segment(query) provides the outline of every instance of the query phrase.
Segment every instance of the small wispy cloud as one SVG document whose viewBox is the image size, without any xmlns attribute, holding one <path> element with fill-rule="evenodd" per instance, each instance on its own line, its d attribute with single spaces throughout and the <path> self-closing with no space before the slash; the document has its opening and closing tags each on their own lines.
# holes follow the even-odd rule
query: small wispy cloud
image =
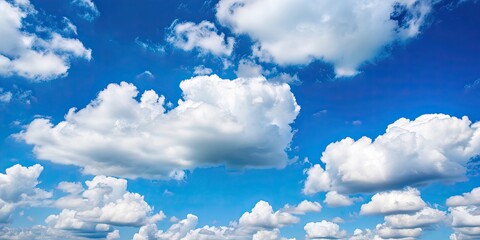
<svg viewBox="0 0 480 240">
<path fill-rule="evenodd" d="M 94 20 L 98 17 L 100 16 L 100 12 L 98 10 L 96 6 L 92 0 L 72 0 L 71 3 L 76 6 L 78 7 L 83 11 L 79 13 L 79 16 L 90 22 Z"/>
<path fill-rule="evenodd" d="M 143 49 L 147 51 L 153 52 L 156 53 L 164 53 L 165 51 L 165 47 L 159 44 L 153 42 L 149 40 L 143 41 L 138 37 L 135 38 L 135 43 Z"/>
<path fill-rule="evenodd" d="M 136 75 L 136 79 L 139 80 L 151 80 L 155 79 L 155 77 L 151 71 L 147 70 L 141 73 Z"/>
<path fill-rule="evenodd" d="M 480 78 L 476 79 L 473 83 L 465 85 L 464 88 L 464 89 L 468 91 L 469 90 L 471 90 L 479 87 L 480 85 Z"/>
</svg>

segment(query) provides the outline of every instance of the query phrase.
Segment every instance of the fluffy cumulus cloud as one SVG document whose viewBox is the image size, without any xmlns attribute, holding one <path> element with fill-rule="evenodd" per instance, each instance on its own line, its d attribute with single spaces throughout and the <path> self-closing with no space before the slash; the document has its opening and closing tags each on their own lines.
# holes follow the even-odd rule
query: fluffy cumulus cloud
<svg viewBox="0 0 480 240">
<path fill-rule="evenodd" d="M 323 220 L 320 222 L 311 222 L 307 223 L 304 227 L 304 229 L 306 232 L 306 239 L 342 239 L 346 237 L 347 236 L 347 232 L 345 231 L 340 229 L 339 225 L 334 223 Z"/>
<path fill-rule="evenodd" d="M 455 231 L 450 237 L 451 240 L 478 239 L 480 238 L 480 201 L 479 188 L 475 188 L 470 192 L 468 192 L 461 195 L 449 197 L 446 202 L 449 207 L 450 217 L 451 222 L 450 223 L 454 230 Z"/>
<path fill-rule="evenodd" d="M 62 210 L 59 214 L 47 216 L 46 222 L 51 229 L 65 231 L 77 237 L 102 238 L 111 237 L 116 236 L 113 226 L 141 226 L 162 220 L 166 217 L 161 211 L 156 214 L 153 213 L 153 208 L 146 203 L 141 195 L 127 191 L 127 180 L 101 176 L 96 176 L 90 181 L 86 181 L 86 190 L 80 183 L 63 182 L 58 185 L 58 189 L 62 190 L 68 194 L 56 200 L 54 205 Z"/>
<path fill-rule="evenodd" d="M 441 223 L 446 220 L 446 213 L 437 209 L 426 207 L 414 213 L 406 214 L 401 214 L 389 215 L 384 217 L 385 223 L 376 225 L 376 231 L 379 237 L 383 239 L 399 238 L 404 239 L 411 238 L 415 238 L 419 237 L 422 233 L 424 229 L 435 229 L 432 227 Z"/>
<path fill-rule="evenodd" d="M 441 182 L 459 181 L 465 179 L 466 166 L 470 159 L 480 154 L 480 122 L 472 123 L 466 116 L 461 118 L 453 117 L 443 114 L 425 114 L 412 121 L 402 118 L 389 125 L 385 134 L 378 136 L 375 140 L 365 137 L 355 140 L 351 138 L 346 138 L 340 141 L 329 144 L 323 153 L 321 159 L 326 168 L 316 164 L 305 171 L 308 176 L 305 182 L 303 192 L 308 195 L 323 191 L 336 191 L 340 193 L 347 193 L 370 192 L 400 188 L 414 184 L 423 184 L 436 181 Z"/>
<path fill-rule="evenodd" d="M 197 229 L 198 217 L 189 213 L 186 218 L 174 224 L 165 231 L 159 230 L 155 224 L 149 224 L 141 227 L 138 233 L 134 234 L 134 240 L 200 240 L 211 240 L 226 239 L 237 240 L 258 239 L 287 240 L 280 236 L 280 228 L 297 223 L 299 219 L 290 213 L 286 212 L 284 208 L 274 212 L 272 208 L 266 201 L 259 201 L 250 212 L 245 212 L 238 221 L 231 222 L 229 226 L 204 226 Z M 307 211 L 313 211 L 311 206 L 305 208 L 302 212 L 297 214 L 303 214 Z M 304 202 L 298 205 L 297 208 L 301 206 L 310 204 Z"/>
<path fill-rule="evenodd" d="M 414 212 L 419 210 L 426 206 L 426 204 L 420 196 L 420 192 L 416 189 L 408 188 L 402 191 L 397 191 L 383 192 L 375 194 L 372 198 L 370 202 L 362 205 L 361 208 L 360 214 L 366 215 L 375 214 L 390 214 L 397 213 Z"/>
<path fill-rule="evenodd" d="M 25 22 L 30 15 L 34 15 L 36 11 L 29 1 L 20 1 L 8 2 L 4 0 L 0 0 L 0 32 L 2 32 L 2 37 L 0 41 L 0 76 L 6 77 L 11 76 L 19 76 L 37 81 L 43 80 L 47 80 L 67 75 L 71 60 L 79 58 L 89 60 L 91 59 L 91 50 L 84 47 L 81 41 L 77 39 L 65 37 L 53 30 L 47 31 L 47 34 L 42 33 L 43 38 L 37 33 L 25 30 L 32 24 Z"/>
<path fill-rule="evenodd" d="M 215 75 L 197 77 L 181 82 L 180 87 L 183 92 L 183 100 L 179 100 L 177 107 L 166 112 L 164 106 L 165 98 L 156 94 L 153 90 L 145 91 L 137 102 L 138 91 L 135 86 L 127 83 L 111 84 L 104 90 L 100 92 L 97 98 L 82 110 L 71 109 L 63 121 L 55 125 L 48 119 L 42 118 L 34 120 L 18 137 L 33 145 L 36 157 L 57 163 L 81 166 L 85 173 L 98 175 L 102 174 L 132 178 L 140 177 L 162 179 L 184 179 L 184 169 L 190 169 L 224 165 L 231 168 L 281 168 L 287 165 L 288 158 L 284 150 L 288 148 L 293 135 L 290 125 L 296 117 L 300 109 L 288 85 L 272 83 L 263 78 L 224 80 Z"/>
<path fill-rule="evenodd" d="M 259 201 L 252 210 L 251 212 L 247 212 L 243 214 L 239 220 L 239 224 L 243 226 L 261 227 L 270 228 L 279 228 L 296 223 L 300 220 L 291 214 L 286 212 L 280 211 L 273 212 L 272 208 L 267 202 L 263 201 Z"/>
<path fill-rule="evenodd" d="M 204 54 L 209 53 L 220 57 L 230 56 L 233 50 L 235 39 L 231 37 L 226 38 L 224 33 L 218 33 L 218 31 L 214 24 L 208 21 L 203 21 L 198 24 L 191 22 L 181 22 L 175 21 L 171 27 L 171 32 L 166 40 L 174 46 L 185 51 L 192 51 L 194 48 Z"/>
<path fill-rule="evenodd" d="M 406 229 L 398 229 L 392 228 L 384 224 L 380 224 L 376 226 L 377 236 L 381 239 L 409 239 L 407 240 L 413 239 L 411 240 L 416 239 L 422 234 L 422 229 L 420 228 Z"/>
<path fill-rule="evenodd" d="M 253 47 L 253 53 L 263 61 L 278 63 L 282 65 L 299 64 L 307 64 L 315 60 L 323 60 L 333 65 L 337 76 L 348 76 L 355 75 L 362 64 L 373 60 L 386 46 L 412 38 L 418 35 L 431 8 L 431 2 L 419 0 L 351 0 L 347 1 L 297 0 L 278 1 L 272 0 L 261 1 L 249 0 L 220 0 L 216 8 L 216 17 L 221 24 L 228 27 L 236 34 L 247 34 L 256 43 Z"/>
<path fill-rule="evenodd" d="M 409 188 L 402 191 L 394 191 L 378 193 L 373 196 L 370 202 L 361 206 L 360 215 L 371 214 L 380 214 L 385 215 L 384 219 L 384 223 L 377 225 L 374 231 L 368 229 L 364 231 L 357 229 L 351 239 L 416 239 L 421 236 L 423 231 L 433 229 L 447 220 L 446 212 L 426 206 L 428 205 L 420 198 L 420 193 L 417 189 Z"/>
<path fill-rule="evenodd" d="M 472 191 L 457 196 L 453 196 L 447 199 L 446 203 L 447 205 L 452 207 L 459 206 L 476 205 L 480 205 L 480 186 L 476 188 L 472 189 Z"/>
<path fill-rule="evenodd" d="M 6 223 L 11 221 L 13 212 L 17 207 L 26 206 L 31 206 L 40 205 L 43 200 L 50 198 L 52 194 L 36 187 L 39 183 L 38 178 L 43 170 L 43 166 L 37 164 L 27 168 L 17 164 L 5 170 L 5 174 L 0 173 L 0 223 Z"/>
</svg>

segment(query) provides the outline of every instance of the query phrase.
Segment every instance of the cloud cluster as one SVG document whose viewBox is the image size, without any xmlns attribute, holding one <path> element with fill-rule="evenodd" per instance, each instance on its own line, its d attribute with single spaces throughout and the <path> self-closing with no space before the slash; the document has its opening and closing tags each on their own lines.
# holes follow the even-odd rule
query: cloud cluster
<svg viewBox="0 0 480 240">
<path fill-rule="evenodd" d="M 229 28 L 236 34 L 246 34 L 254 41 L 253 54 L 261 60 L 267 62 L 272 62 L 283 65 L 302 64 L 307 64 L 315 60 L 320 60 L 330 63 L 334 66 L 337 76 L 350 76 L 355 75 L 362 64 L 373 60 L 385 47 L 417 36 L 431 8 L 431 2 L 418 0 L 367 0 L 361 1 L 351 0 L 347 1 L 297 0 L 278 1 L 272 0 L 261 1 L 247 0 L 220 0 L 216 8 L 216 17 L 221 24 Z"/>
<path fill-rule="evenodd" d="M 466 116 L 461 119 L 442 114 L 425 114 L 412 121 L 402 118 L 389 125 L 385 134 L 379 136 L 374 140 L 367 137 L 363 137 L 356 141 L 351 138 L 346 138 L 340 141 L 329 144 L 322 155 L 321 160 L 325 167 L 316 164 L 306 171 L 307 177 L 304 187 L 303 192 L 310 195 L 323 191 L 335 191 L 342 193 L 374 192 L 384 190 L 401 188 L 409 185 L 430 183 L 435 181 L 440 182 L 451 182 L 465 179 L 466 165 L 471 158 L 480 154 L 480 122 L 472 123 Z"/>
<path fill-rule="evenodd" d="M 319 238 L 359 240 L 372 240 L 395 239 L 411 240 L 418 239 L 422 234 L 424 230 L 431 230 L 436 228 L 447 220 L 447 213 L 427 206 L 427 205 L 420 196 L 420 192 L 416 189 L 411 188 L 407 188 L 401 191 L 397 191 L 381 192 L 374 195 L 369 203 L 362 205 L 360 215 L 371 214 L 378 214 L 384 216 L 384 222 L 376 225 L 375 229 L 355 229 L 352 235 L 346 236 L 346 232 L 341 231 L 339 227 L 332 224 L 324 222 L 322 228 L 318 228 L 318 234 Z M 317 236 L 312 233 L 312 237 Z M 307 238 L 309 236 L 307 230 Z"/>
<path fill-rule="evenodd" d="M 71 109 L 63 121 L 55 125 L 48 119 L 42 118 L 34 120 L 18 137 L 33 145 L 36 156 L 40 159 L 48 160 L 56 163 L 80 166 L 86 174 L 118 176 L 130 178 L 143 177 L 153 179 L 184 179 L 184 169 L 191 170 L 198 167 L 225 166 L 231 168 L 281 168 L 287 165 L 288 158 L 284 150 L 288 148 L 293 135 L 290 125 L 296 117 L 300 109 L 288 85 L 271 83 L 264 78 L 225 80 L 214 75 L 197 77 L 181 82 L 180 87 L 183 92 L 183 100 L 179 100 L 177 107 L 166 112 L 164 106 L 164 97 L 156 94 L 153 90 L 145 91 L 141 96 L 140 101 L 135 100 L 138 92 L 135 86 L 124 82 L 120 84 L 111 84 L 104 90 L 100 92 L 97 98 L 82 110 Z"/>
<path fill-rule="evenodd" d="M 407 188 L 400 191 L 381 192 L 373 195 L 370 202 L 362 205 L 360 215 L 373 214 L 385 215 L 384 219 L 384 223 L 376 225 L 375 231 L 368 230 L 359 232 L 354 239 L 362 239 L 362 237 L 370 236 L 365 239 L 415 239 L 421 236 L 424 229 L 430 229 L 446 220 L 446 213 L 442 211 L 428 207 L 421 197 L 419 190 L 412 188 Z"/>
<path fill-rule="evenodd" d="M 38 34 L 34 32 L 26 30 L 27 23 L 25 19 L 29 16 L 34 15 L 36 11 L 29 1 L 18 1 L 8 2 L 4 0 L 0 0 L 0 32 L 2 32 L 2 39 L 0 42 L 0 76 L 8 77 L 14 75 L 34 80 L 35 81 L 48 80 L 66 75 L 70 66 L 70 60 L 78 58 L 82 58 L 87 60 L 91 60 L 91 50 L 84 47 L 81 41 L 77 39 L 64 37 L 53 30 L 49 30 L 47 34 L 41 33 L 47 37 L 42 37 Z"/>
<path fill-rule="evenodd" d="M 226 38 L 224 33 L 218 33 L 218 31 L 214 24 L 208 21 L 203 21 L 198 24 L 191 22 L 181 22 L 175 21 L 171 27 L 171 32 L 166 40 L 174 46 L 185 51 L 191 51 L 195 49 L 205 54 L 208 53 L 218 56 L 230 56 L 233 50 L 235 41 L 233 37 Z"/>
<path fill-rule="evenodd" d="M 339 225 L 334 223 L 323 220 L 320 222 L 310 222 L 305 225 L 304 229 L 306 232 L 306 239 L 342 239 L 346 237 L 347 236 L 347 232 L 345 231 L 340 229 Z"/>
<path fill-rule="evenodd" d="M 50 198 L 52 194 L 36 187 L 39 183 L 38 178 L 43 170 L 42 166 L 38 164 L 28 167 L 24 167 L 18 164 L 4 170 L 6 174 L 0 173 L 0 223 L 9 223 L 12 219 L 12 213 L 17 207 L 24 206 L 32 206 L 39 205 L 44 200 Z"/>
<path fill-rule="evenodd" d="M 321 206 L 314 202 L 304 201 L 295 206 L 286 205 L 285 207 L 275 212 L 270 204 L 264 201 L 259 201 L 250 212 L 245 212 L 238 220 L 233 222 L 228 226 L 204 226 L 200 228 L 196 228 L 198 221 L 198 217 L 189 213 L 186 218 L 174 224 L 166 231 L 158 230 L 156 224 L 149 224 L 141 227 L 138 233 L 134 234 L 134 240 L 191 240 L 207 240 L 230 239 L 241 240 L 252 239 L 265 240 L 269 239 L 276 240 L 287 240 L 280 235 L 280 228 L 300 222 L 299 218 L 293 215 L 298 214 L 302 215 L 308 212 L 316 212 L 320 211 Z"/>
<path fill-rule="evenodd" d="M 450 215 L 451 221 L 451 225 L 454 229 L 455 233 L 450 236 L 450 240 L 456 240 L 479 239 L 480 237 L 480 187 L 475 188 L 471 191 L 460 196 L 453 196 L 447 199 L 446 203 L 449 208 Z"/>
<path fill-rule="evenodd" d="M 80 237 L 101 238 L 105 238 L 114 232 L 113 226 L 141 226 L 163 220 L 166 216 L 161 211 L 153 215 L 153 208 L 146 203 L 141 195 L 127 191 L 127 180 L 101 176 L 96 176 L 90 181 L 85 182 L 87 190 L 79 183 L 63 182 L 58 185 L 59 189 L 69 194 L 56 200 L 54 204 L 56 207 L 63 210 L 58 214 L 48 216 L 45 222 L 53 229 L 67 231 L 71 234 Z"/>
</svg>

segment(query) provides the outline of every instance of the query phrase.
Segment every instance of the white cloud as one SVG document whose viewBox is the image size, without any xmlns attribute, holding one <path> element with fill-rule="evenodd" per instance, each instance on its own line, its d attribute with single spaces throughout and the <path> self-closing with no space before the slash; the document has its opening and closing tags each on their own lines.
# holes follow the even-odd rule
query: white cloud
<svg viewBox="0 0 480 240">
<path fill-rule="evenodd" d="M 257 1 L 251 0 L 222 0 L 217 4 L 216 17 L 221 24 L 228 27 L 236 34 L 246 34 L 254 40 L 253 53 L 263 61 L 272 62 L 283 65 L 302 64 L 307 64 L 315 60 L 320 60 L 330 63 L 334 66 L 337 76 L 350 76 L 355 75 L 362 64 L 375 60 L 376 56 L 380 54 L 386 46 L 412 38 L 418 35 L 426 17 L 430 11 L 430 2 L 417 0 L 396 0 L 334 1 L 288 0 L 279 2 L 274 0 Z"/>
<path fill-rule="evenodd" d="M 92 21 L 99 16 L 100 16 L 100 12 L 98 10 L 96 6 L 92 0 L 72 0 L 71 3 L 76 6 L 81 8 L 83 10 L 79 15 L 88 21 Z"/>
<path fill-rule="evenodd" d="M 460 206 L 456 207 L 449 208 L 451 219 L 451 225 L 460 239 L 464 239 L 468 236 L 472 237 L 472 239 L 480 237 L 480 207 L 474 206 Z"/>
<path fill-rule="evenodd" d="M 13 228 L 5 226 L 0 226 L 0 235 L 2 239 L 15 240 L 46 240 L 44 239 L 53 240 L 63 240 L 67 239 L 72 240 L 84 240 L 89 237 L 99 237 L 94 235 L 85 235 L 85 237 L 77 237 L 72 235 L 67 232 L 59 230 L 49 228 L 45 226 L 37 225 L 27 228 Z"/>
<path fill-rule="evenodd" d="M 198 217 L 192 214 L 188 214 L 186 218 L 174 224 L 166 231 L 158 230 L 156 224 L 151 224 L 147 225 L 140 228 L 139 232 L 134 235 L 133 240 L 181 240 L 205 240 L 228 239 L 234 239 L 232 235 L 233 235 L 234 229 L 230 227 L 215 227 L 205 226 L 201 228 L 195 228 L 198 222 Z"/>
<path fill-rule="evenodd" d="M 360 229 L 355 229 L 353 235 L 348 239 L 351 240 L 377 240 L 379 236 L 375 236 L 375 232 L 369 229 L 362 230 Z"/>
<path fill-rule="evenodd" d="M 285 83 L 293 85 L 300 85 L 302 83 L 296 74 L 292 75 L 287 73 L 282 72 L 278 72 L 278 71 L 275 67 L 269 70 L 264 69 L 261 65 L 258 64 L 254 61 L 250 59 L 241 59 L 238 64 L 237 69 L 235 73 L 238 77 L 245 78 L 249 78 L 263 76 L 268 76 L 269 81 L 279 83 Z"/>
<path fill-rule="evenodd" d="M 305 194 L 311 195 L 321 191 L 336 191 L 340 193 L 347 193 L 370 192 L 399 188 L 415 184 L 423 184 L 433 182 L 446 182 L 459 181 L 465 179 L 466 165 L 469 160 L 480 153 L 480 122 L 472 123 L 466 116 L 461 119 L 442 114 L 425 114 L 412 121 L 402 118 L 389 125 L 385 134 L 379 136 L 374 140 L 367 137 L 363 137 L 356 141 L 351 138 L 346 138 L 340 141 L 329 144 L 322 155 L 321 160 L 326 166 L 324 170 L 318 163 L 305 171 L 308 176 L 303 190 Z"/>
<path fill-rule="evenodd" d="M 218 226 L 220 227 L 212 226 L 203 226 L 205 227 L 195 229 L 190 231 L 185 237 L 185 238 L 181 240 L 211 240 L 224 239 L 233 240 L 250 239 L 246 237 L 242 235 L 242 236 L 237 235 L 236 230 L 234 227 Z"/>
<path fill-rule="evenodd" d="M 311 222 L 307 223 L 304 227 L 304 229 L 306 232 L 306 238 L 309 239 L 338 239 L 345 238 L 347 235 L 346 231 L 340 229 L 339 225 L 338 225 L 334 223 L 323 220 L 320 222 Z"/>
<path fill-rule="evenodd" d="M 203 21 L 198 24 L 191 22 L 180 22 L 176 21 L 172 23 L 170 35 L 165 39 L 174 46 L 185 51 L 191 51 L 195 49 L 204 54 L 210 53 L 216 56 L 230 56 L 233 50 L 235 40 L 232 37 L 226 38 L 224 33 L 218 33 L 218 31 L 214 24 L 208 21 Z"/>
<path fill-rule="evenodd" d="M 42 166 L 38 164 L 28 167 L 24 167 L 18 164 L 4 170 L 6 174 L 0 173 L 0 223 L 10 222 L 12 219 L 12 213 L 17 207 L 24 206 L 35 206 L 41 204 L 42 200 L 50 198 L 52 194 L 36 187 L 39 183 L 38 178 L 43 170 Z"/>
<path fill-rule="evenodd" d="M 106 224 L 95 223 L 82 221 L 76 217 L 76 211 L 72 210 L 64 209 L 60 214 L 56 215 L 49 215 L 45 221 L 51 228 L 56 229 L 62 230 L 69 231 L 74 235 L 81 237 L 96 238 L 105 238 L 109 233 L 113 231 L 112 227 Z"/>
<path fill-rule="evenodd" d="M 30 24 L 24 22 L 27 16 L 35 13 L 36 11 L 28 1 L 21 3 L 16 2 L 10 3 L 4 0 L 0 0 L 0 32 L 2 32 L 2 41 L 0 41 L 0 76 L 6 77 L 16 75 L 36 81 L 48 80 L 66 75 L 70 66 L 70 60 L 76 58 L 91 59 L 91 50 L 84 47 L 82 43 L 77 39 L 64 37 L 52 30 L 48 31 L 45 38 L 41 37 L 34 32 L 28 32 L 23 30 L 24 26 Z"/>
<path fill-rule="evenodd" d="M 143 41 L 138 37 L 136 37 L 134 41 L 135 43 L 136 44 L 142 48 L 143 50 L 161 54 L 165 52 L 165 46 L 161 45 L 162 44 L 155 43 L 147 39 L 148 40 Z"/>
<path fill-rule="evenodd" d="M 410 188 L 400 191 L 394 191 L 377 193 L 372 197 L 370 202 L 362 205 L 361 208 L 360 214 L 366 215 L 375 214 L 388 214 L 403 213 L 414 212 L 420 210 L 426 206 L 426 203 L 422 200 L 420 196 L 420 192 L 416 189 Z"/>
<path fill-rule="evenodd" d="M 358 236 L 351 238 L 355 239 L 416 239 L 421 235 L 424 230 L 429 230 L 433 229 L 446 220 L 446 212 L 427 207 L 425 202 L 420 198 L 420 194 L 418 190 L 412 188 L 408 188 L 402 191 L 394 191 L 378 193 L 373 196 L 371 201 L 367 204 L 362 205 L 360 214 L 381 214 L 386 215 L 384 218 L 384 223 L 376 225 L 375 236 L 373 231 L 368 231 L 364 234 L 359 232 Z"/>
<path fill-rule="evenodd" d="M 299 78 L 297 74 L 292 75 L 287 73 L 279 73 L 279 74 L 271 78 L 271 81 L 281 83 L 287 83 L 291 85 L 295 85 L 298 86 L 302 84 L 302 82 Z"/>
<path fill-rule="evenodd" d="M 239 77 L 243 77 L 247 78 L 263 76 L 264 72 L 263 67 L 250 60 L 246 59 L 241 59 L 238 64 L 237 69 L 234 73 Z"/>
<path fill-rule="evenodd" d="M 296 223 L 300 220 L 289 213 L 280 211 L 273 212 L 272 208 L 267 202 L 263 201 L 259 201 L 252 210 L 251 212 L 245 212 L 239 220 L 239 224 L 243 226 L 257 227 L 261 227 L 269 229 L 279 228 Z"/>
<path fill-rule="evenodd" d="M 13 96 L 13 93 L 9 91 L 4 91 L 1 87 L 0 89 L 0 102 L 7 103 L 9 103 L 11 100 Z"/>
<path fill-rule="evenodd" d="M 74 194 L 78 194 L 84 191 L 84 189 L 81 183 L 77 182 L 60 182 L 56 188 L 66 193 Z"/>
<path fill-rule="evenodd" d="M 453 196 L 447 199 L 446 204 L 450 207 L 449 209 L 450 225 L 454 228 L 455 233 L 450 236 L 450 239 L 455 240 L 478 239 L 480 238 L 480 207 L 479 188 L 473 188 L 470 192 L 464 193 L 460 196 Z"/>
<path fill-rule="evenodd" d="M 343 218 L 339 217 L 334 217 L 331 221 L 335 223 L 344 223 L 345 221 Z"/>
<path fill-rule="evenodd" d="M 135 78 L 138 80 L 151 80 L 155 79 L 155 77 L 153 73 L 148 70 L 145 71 L 139 74 L 137 74 Z"/>
<path fill-rule="evenodd" d="M 58 188 L 69 194 L 61 198 L 57 199 L 54 205 L 59 208 L 63 209 L 58 215 L 50 215 L 45 221 L 51 228 L 60 230 L 69 231 L 76 236 L 90 235 L 104 237 L 110 236 L 113 239 L 116 235 L 112 226 L 141 226 L 162 220 L 166 217 L 162 211 L 153 215 L 153 208 L 146 203 L 141 195 L 127 191 L 127 180 L 101 176 L 96 176 L 90 181 L 86 181 L 87 189 L 85 189 L 78 183 L 62 182 L 58 185 Z"/>
<path fill-rule="evenodd" d="M 413 214 L 401 214 L 385 216 L 385 223 L 386 225 L 396 229 L 405 228 L 422 228 L 430 226 L 434 224 L 439 223 L 445 220 L 446 213 L 442 211 L 427 207 Z"/>
<path fill-rule="evenodd" d="M 423 229 L 419 228 L 395 229 L 385 225 L 386 224 L 378 224 L 376 227 L 377 234 L 382 238 L 380 239 L 416 239 L 422 234 L 422 230 Z"/>
<path fill-rule="evenodd" d="M 63 121 L 55 125 L 48 119 L 40 118 L 30 123 L 26 130 L 16 136 L 33 145 L 36 156 L 40 159 L 49 160 L 56 163 L 80 166 L 85 173 L 98 175 L 102 174 L 132 178 L 142 177 L 155 179 L 184 179 L 184 170 L 198 168 L 224 165 L 230 168 L 281 168 L 287 165 L 288 158 L 284 150 L 288 148 L 293 135 L 290 125 L 296 117 L 300 109 L 288 85 L 272 83 L 263 78 L 224 80 L 215 75 L 197 77 L 181 82 L 180 87 L 183 92 L 183 100 L 179 100 L 177 107 L 165 113 L 163 96 L 159 96 L 152 90 L 143 92 L 140 101 L 135 100 L 138 92 L 134 85 L 125 83 L 111 84 L 104 90 L 86 107 L 78 111 L 71 108 Z"/>
<path fill-rule="evenodd" d="M 267 231 L 269 230 L 264 230 L 260 231 L 253 235 L 253 236 L 252 240 L 287 240 L 287 239 L 280 236 L 280 231 L 277 229 L 273 229 L 275 230 Z M 294 239 L 288 239 L 291 240 L 296 240 Z"/>
<path fill-rule="evenodd" d="M 287 240 L 280 236 L 279 228 L 296 223 L 300 220 L 289 213 L 283 212 L 283 209 L 274 212 L 271 206 L 266 201 L 259 201 L 251 211 L 243 214 L 238 221 L 231 222 L 229 226 L 204 226 L 197 229 L 198 217 L 192 214 L 188 214 L 186 219 L 181 220 L 173 225 L 165 231 L 158 230 L 156 224 L 149 224 L 141 227 L 138 233 L 134 234 L 134 240 L 150 240 L 154 239 L 159 240 L 212 240 L 225 239 L 236 240 L 259 239 L 264 239 Z"/>
<path fill-rule="evenodd" d="M 361 200 L 357 198 L 349 198 L 348 196 L 340 194 L 335 191 L 331 191 L 326 194 L 326 197 L 324 201 L 328 206 L 333 207 L 349 206 L 353 204 L 355 202 L 353 201 Z"/>
<path fill-rule="evenodd" d="M 202 65 L 194 67 L 194 75 L 209 75 L 213 73 L 213 70 Z"/>
<path fill-rule="evenodd" d="M 287 213 L 298 214 L 302 215 L 310 212 L 320 212 L 322 208 L 322 206 L 317 202 L 313 202 L 306 200 L 304 200 L 296 206 L 291 206 L 287 204 L 280 210 Z"/>
<path fill-rule="evenodd" d="M 328 173 L 318 164 L 314 164 L 313 166 L 308 169 L 307 168 L 304 172 L 308 176 L 305 182 L 304 187 L 302 191 L 304 194 L 311 195 L 321 191 L 328 191 L 330 187 L 330 178 Z"/>
<path fill-rule="evenodd" d="M 480 205 L 480 187 L 479 187 L 472 189 L 472 191 L 471 192 L 465 193 L 461 196 L 455 196 L 449 197 L 446 201 L 447 206 L 453 207 L 456 206 L 478 205 Z"/>
</svg>

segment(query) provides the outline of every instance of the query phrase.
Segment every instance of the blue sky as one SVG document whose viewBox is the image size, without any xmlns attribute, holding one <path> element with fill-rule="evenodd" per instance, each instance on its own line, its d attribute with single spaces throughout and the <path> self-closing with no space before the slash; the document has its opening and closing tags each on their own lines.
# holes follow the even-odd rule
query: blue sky
<svg viewBox="0 0 480 240">
<path fill-rule="evenodd" d="M 477 161 L 480 154 L 480 44 L 480 4 L 473 0 L 370 0 L 356 1 L 304 0 L 134 1 L 71 0 L 67 1 L 0 0 L 0 229 L 0 239 L 388 239 L 480 239 L 480 193 Z"/>
</svg>

